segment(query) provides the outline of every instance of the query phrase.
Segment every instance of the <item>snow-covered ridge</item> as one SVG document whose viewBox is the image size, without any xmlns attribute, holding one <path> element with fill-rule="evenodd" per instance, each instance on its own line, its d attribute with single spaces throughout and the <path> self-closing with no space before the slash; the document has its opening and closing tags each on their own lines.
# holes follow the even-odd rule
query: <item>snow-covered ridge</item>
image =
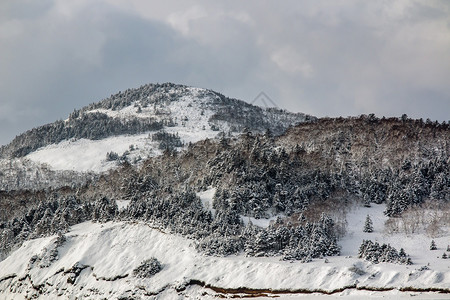
<svg viewBox="0 0 450 300">
<path fill-rule="evenodd" d="M 280 291 L 319 290 L 325 292 L 344 290 L 335 294 L 341 296 L 362 292 L 355 289 L 392 289 L 387 295 L 405 296 L 409 297 L 410 293 L 399 293 L 399 289 L 412 287 L 416 288 L 448 290 L 450 279 L 450 269 L 445 265 L 432 258 L 425 258 L 431 262 L 430 270 L 421 270 L 419 265 L 410 266 L 386 264 L 374 265 L 351 256 L 329 257 L 326 264 L 322 258 L 306 264 L 281 261 L 277 257 L 267 258 L 249 258 L 241 255 L 229 257 L 209 257 L 199 253 L 194 249 L 190 240 L 174 235 L 166 234 L 141 223 L 110 222 L 103 224 L 87 222 L 74 226 L 65 236 L 65 241 L 58 246 L 58 240 L 55 236 L 27 241 L 0 264 L 0 295 L 12 297 L 13 293 L 28 297 L 39 294 L 48 297 L 87 297 L 91 299 L 129 297 L 148 298 L 152 295 L 177 299 L 181 297 L 194 298 L 200 296 L 207 299 L 216 297 L 218 292 L 196 285 L 195 282 L 202 282 L 206 285 L 228 289 L 236 289 L 241 288 Z M 151 277 L 143 279 L 134 277 L 133 270 L 143 261 L 154 256 L 162 265 L 162 271 Z M 35 255 L 44 259 L 52 249 L 56 249 L 58 253 L 44 260 L 45 264 L 30 264 L 30 259 Z M 418 238 L 411 237 L 405 240 L 408 252 Z M 374 292 L 366 292 L 365 297 Z M 355 217 L 362 214 L 356 212 Z"/>
</svg>

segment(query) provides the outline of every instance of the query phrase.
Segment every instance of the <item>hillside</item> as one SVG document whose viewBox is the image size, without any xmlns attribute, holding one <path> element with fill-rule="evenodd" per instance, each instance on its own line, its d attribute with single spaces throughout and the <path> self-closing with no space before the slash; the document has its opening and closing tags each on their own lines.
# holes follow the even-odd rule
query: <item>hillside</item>
<svg viewBox="0 0 450 300">
<path fill-rule="evenodd" d="M 280 145 L 287 145 L 298 144 L 307 151 L 321 153 L 323 158 L 335 168 L 342 169 L 348 164 L 358 163 L 367 167 L 399 169 L 406 163 L 413 165 L 440 159 L 447 160 L 450 149 L 449 124 L 440 124 L 436 122 L 408 119 L 405 114 L 402 118 L 378 118 L 372 115 L 364 116 L 345 118 L 322 118 L 311 124 L 302 124 L 290 129 L 279 141 Z"/>
<path fill-rule="evenodd" d="M 98 132 L 109 132 L 95 140 L 96 131 L 45 145 L 20 148 L 34 133 L 28 133 L 2 150 L 14 156 L 18 149 L 34 149 L 24 159 L 48 163 L 57 172 L 67 172 L 71 169 L 97 171 L 87 180 L 67 187 L 56 186 L 26 191 L 3 191 L 0 200 L 5 212 L 0 224 L 0 292 L 49 297 L 74 295 L 99 298 L 109 295 L 115 299 L 163 297 L 235 296 L 256 294 L 298 296 L 302 293 L 316 292 L 343 295 L 384 291 L 388 295 L 438 291 L 449 294 L 450 270 L 445 259 L 450 231 L 450 125 L 400 118 L 377 118 L 373 115 L 348 118 L 315 118 L 280 111 L 257 108 L 206 90 L 170 85 L 150 85 L 113 96 L 101 102 L 74 112 L 64 124 L 78 124 L 76 120 L 91 120 L 89 124 L 100 124 Z M 117 135 L 117 121 L 139 127 L 141 116 L 147 124 L 162 126 L 149 132 Z M 105 121 L 112 117 L 114 122 L 94 123 L 99 113 Z M 429 250 L 432 239 L 439 249 Z M 61 125 L 63 133 L 70 125 Z"/>
<path fill-rule="evenodd" d="M 330 294 L 341 299 L 352 295 L 356 299 L 374 297 L 386 299 L 412 298 L 421 299 L 447 299 L 449 294 L 423 293 L 428 290 L 446 290 L 450 281 L 450 269 L 434 256 L 427 258 L 417 248 L 417 243 L 421 245 L 422 236 L 407 239 L 407 251 L 411 251 L 418 264 L 413 266 L 386 264 L 376 265 L 359 260 L 353 252 L 339 257 L 329 257 L 325 264 L 323 259 L 318 259 L 306 264 L 294 263 L 269 257 L 251 258 L 242 255 L 226 257 L 210 257 L 197 252 L 187 239 L 156 230 L 143 223 L 125 223 L 121 222 L 100 224 L 87 222 L 77 225 L 64 235 L 64 240 L 55 236 L 29 241 L 0 264 L 0 295 L 5 295 L 31 298 L 40 296 L 47 299 L 77 297 L 120 299 L 214 299 L 221 297 L 259 296 L 263 299 L 276 296 L 282 299 L 306 299 L 320 295 Z M 140 278 L 132 274 L 133 270 L 150 257 L 155 257 L 162 265 L 162 270 L 149 278 Z M 52 260 L 49 255 L 53 249 L 57 249 Z M 443 243 L 446 239 L 438 239 L 437 243 Z M 429 263 L 428 269 L 421 267 Z M 395 243 L 396 237 L 390 237 Z M 316 291 L 312 295 L 307 291 Z M 425 251 L 427 256 L 432 251 Z"/>
</svg>

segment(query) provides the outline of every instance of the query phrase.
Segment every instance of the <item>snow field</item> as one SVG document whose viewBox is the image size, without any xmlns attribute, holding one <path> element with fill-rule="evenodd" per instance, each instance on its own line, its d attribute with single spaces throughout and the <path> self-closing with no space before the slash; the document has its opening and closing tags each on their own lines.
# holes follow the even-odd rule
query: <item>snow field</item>
<svg viewBox="0 0 450 300">
<path fill-rule="evenodd" d="M 161 153 L 157 147 L 157 143 L 151 141 L 147 134 L 141 134 L 139 135 L 124 135 L 106 138 L 101 140 L 90 140 L 84 139 L 63 141 L 57 144 L 49 145 L 27 155 L 26 158 L 39 163 L 43 163 L 48 165 L 55 170 L 71 170 L 81 172 L 104 172 L 118 164 L 114 161 L 106 161 L 106 153 L 113 151 L 120 155 L 129 150 L 131 144 L 138 149 L 132 152 L 131 159 L 140 155 L 144 157 L 154 156 Z"/>
</svg>

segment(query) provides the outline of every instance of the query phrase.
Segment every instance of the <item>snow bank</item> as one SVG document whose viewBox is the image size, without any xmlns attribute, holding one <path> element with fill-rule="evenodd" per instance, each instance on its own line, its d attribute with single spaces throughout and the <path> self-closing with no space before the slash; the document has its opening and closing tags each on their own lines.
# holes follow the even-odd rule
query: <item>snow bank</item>
<svg viewBox="0 0 450 300">
<path fill-rule="evenodd" d="M 357 259 L 354 250 L 351 257 L 328 257 L 328 263 L 319 259 L 307 264 L 295 262 L 280 261 L 278 257 L 264 258 L 249 258 L 241 255 L 228 257 L 207 257 L 196 251 L 192 245 L 192 241 L 179 236 L 167 234 L 140 223 L 131 224 L 122 222 L 102 224 L 87 222 L 75 226 L 66 234 L 67 240 L 58 250 L 58 259 L 46 268 L 35 267 L 30 270 L 26 269 L 31 256 L 41 253 L 44 247 L 51 248 L 57 237 L 42 238 L 25 242 L 21 247 L 0 263 L 0 291 L 4 293 L 12 291 L 28 296 L 38 292 L 30 286 L 39 287 L 46 296 L 84 296 L 92 298 L 115 298 L 133 293 L 137 297 L 154 294 L 164 297 L 177 299 L 182 296 L 193 297 L 200 293 L 213 297 L 214 293 L 211 289 L 188 284 L 192 279 L 214 287 L 284 290 L 317 289 L 328 291 L 336 290 L 347 286 L 391 288 L 407 287 L 428 288 L 450 288 L 450 270 L 447 264 L 433 264 L 430 270 L 418 271 L 418 264 L 411 266 L 382 264 L 376 265 Z M 151 257 L 157 258 L 163 265 L 163 270 L 150 278 L 142 279 L 133 277 L 132 272 L 142 261 Z M 76 278 L 73 285 L 67 281 L 76 263 L 84 267 Z M 345 290 L 339 293 L 347 296 L 350 290 Z M 285 295 L 287 299 L 294 299 L 292 295 Z M 8 275 L 16 275 L 6 280 Z"/>
</svg>

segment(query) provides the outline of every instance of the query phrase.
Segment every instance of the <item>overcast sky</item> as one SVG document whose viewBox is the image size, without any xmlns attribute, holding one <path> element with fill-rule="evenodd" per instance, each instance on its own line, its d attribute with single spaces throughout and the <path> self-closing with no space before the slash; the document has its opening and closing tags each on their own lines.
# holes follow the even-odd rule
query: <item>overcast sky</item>
<svg viewBox="0 0 450 300">
<path fill-rule="evenodd" d="M 450 1 L 365 1 L 338 0 L 284 1 L 229 1 L 69 0 L 0 0 L 0 144 L 6 144 L 16 135 L 30 128 L 64 118 L 75 109 L 100 100 L 118 91 L 148 83 L 171 82 L 212 89 L 229 96 L 251 102 L 263 90 L 280 108 L 308 113 L 317 116 L 345 116 L 374 113 L 379 116 L 399 116 L 405 112 L 411 117 L 443 121 L 450 119 Z"/>
</svg>

